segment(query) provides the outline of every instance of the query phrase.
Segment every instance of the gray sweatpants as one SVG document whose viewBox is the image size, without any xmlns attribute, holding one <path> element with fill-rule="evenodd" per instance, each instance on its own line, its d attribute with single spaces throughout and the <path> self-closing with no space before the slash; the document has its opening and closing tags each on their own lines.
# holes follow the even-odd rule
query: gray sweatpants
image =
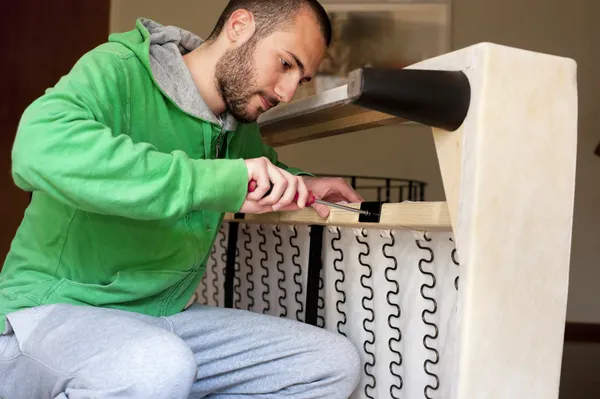
<svg viewBox="0 0 600 399">
<path fill-rule="evenodd" d="M 98 399 L 121 398 L 141 399 L 216 398 L 348 398 L 358 383 L 360 370 L 358 353 L 352 344 L 340 335 L 295 321 L 243 311 L 194 305 L 182 313 L 169 317 L 158 318 L 116 310 L 65 305 L 46 305 L 9 314 L 6 331 L 0 337 L 0 397 L 7 399 L 73 399 L 94 398 Z"/>
</svg>

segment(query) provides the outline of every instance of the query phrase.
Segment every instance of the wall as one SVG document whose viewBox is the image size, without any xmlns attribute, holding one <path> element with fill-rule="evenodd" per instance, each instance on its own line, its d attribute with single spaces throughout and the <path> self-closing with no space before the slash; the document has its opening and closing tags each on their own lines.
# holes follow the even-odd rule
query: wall
<svg viewBox="0 0 600 399">
<path fill-rule="evenodd" d="M 288 164 L 296 166 L 312 172 L 327 174 L 348 174 L 370 176 L 380 176 L 421 180 L 427 182 L 426 199 L 430 201 L 444 200 L 444 193 L 431 130 L 419 125 L 378 128 L 357 132 L 341 136 L 336 136 L 311 142 L 302 143 L 281 147 L 277 149 L 281 159 Z"/>
<path fill-rule="evenodd" d="M 223 0 L 199 1 L 201 0 L 177 0 L 173 2 L 166 2 L 163 0 L 111 0 L 111 13 L 110 28 L 111 32 L 126 31 L 135 28 L 135 19 L 142 17 L 153 19 L 164 25 L 168 25 L 173 24 L 192 31 L 202 37 L 207 37 L 210 33 L 220 13 L 227 3 L 227 1 Z"/>
</svg>

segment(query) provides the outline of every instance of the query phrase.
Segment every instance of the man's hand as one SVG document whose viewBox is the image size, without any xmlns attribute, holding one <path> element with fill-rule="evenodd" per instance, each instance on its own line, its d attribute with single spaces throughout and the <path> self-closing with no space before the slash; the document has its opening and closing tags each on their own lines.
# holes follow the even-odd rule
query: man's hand
<svg viewBox="0 0 600 399">
<path fill-rule="evenodd" d="M 364 200 L 343 178 L 320 178 L 304 177 L 304 181 L 308 190 L 312 192 L 317 199 L 321 199 L 329 202 L 336 203 L 344 202 L 347 203 L 357 203 L 364 202 Z M 313 207 L 320 217 L 326 218 L 329 216 L 330 210 L 328 206 L 320 204 L 314 204 Z"/>
<path fill-rule="evenodd" d="M 247 196 L 240 210 L 241 213 L 258 214 L 276 211 L 292 211 L 305 208 L 311 191 L 315 198 L 334 203 L 359 203 L 365 201 L 343 178 L 315 178 L 304 176 L 295 176 L 284 170 L 275 166 L 266 157 L 245 160 L 248 171 L 248 182 L 252 181 L 256 182 L 256 186 Z M 330 213 L 329 206 L 314 203 L 313 208 L 322 218 L 327 218 Z M 297 193 L 297 201 L 293 200 Z"/>
<path fill-rule="evenodd" d="M 276 211 L 288 211 L 301 209 L 305 207 L 309 196 L 308 190 L 302 177 L 295 176 L 284 170 L 273 165 L 266 157 L 245 160 L 248 171 L 248 182 L 254 180 L 257 184 L 256 188 L 252 192 L 248 194 L 240 210 L 241 213 L 258 214 Z M 294 198 L 298 193 L 298 199 L 294 203 Z M 271 188 L 271 192 L 266 196 L 265 195 Z"/>
</svg>

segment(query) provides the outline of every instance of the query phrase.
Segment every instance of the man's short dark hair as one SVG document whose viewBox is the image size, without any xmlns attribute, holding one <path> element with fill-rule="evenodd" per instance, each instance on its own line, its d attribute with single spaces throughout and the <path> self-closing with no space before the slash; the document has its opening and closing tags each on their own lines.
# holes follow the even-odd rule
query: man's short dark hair
<svg viewBox="0 0 600 399">
<path fill-rule="evenodd" d="M 216 39 L 221 32 L 226 22 L 236 10 L 243 9 L 247 10 L 253 14 L 256 25 L 256 38 L 263 38 L 291 23 L 293 19 L 303 7 L 308 7 L 312 12 L 319 26 L 327 47 L 330 45 L 332 33 L 331 24 L 326 11 L 318 1 L 314 0 L 231 0 L 222 13 L 214 29 L 207 39 L 209 41 Z"/>
</svg>

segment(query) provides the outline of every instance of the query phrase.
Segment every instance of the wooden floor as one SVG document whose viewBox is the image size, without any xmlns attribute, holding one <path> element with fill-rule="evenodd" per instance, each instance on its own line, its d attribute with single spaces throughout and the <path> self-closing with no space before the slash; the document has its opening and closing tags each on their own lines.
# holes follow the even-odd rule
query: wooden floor
<svg viewBox="0 0 600 399">
<path fill-rule="evenodd" d="M 565 342 L 571 342 L 600 343 L 600 324 L 587 323 L 571 322 L 567 322 L 565 332 Z"/>
</svg>

